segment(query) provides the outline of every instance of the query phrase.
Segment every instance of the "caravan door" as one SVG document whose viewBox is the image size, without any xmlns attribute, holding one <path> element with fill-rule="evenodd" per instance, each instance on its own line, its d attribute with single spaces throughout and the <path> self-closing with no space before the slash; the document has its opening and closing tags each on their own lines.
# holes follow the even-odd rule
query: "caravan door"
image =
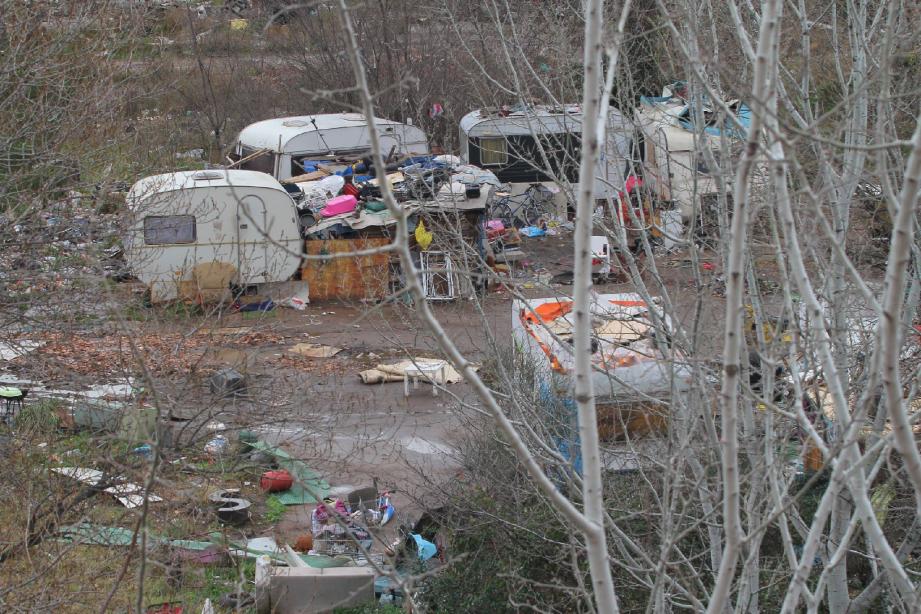
<svg viewBox="0 0 921 614">
<path fill-rule="evenodd" d="M 251 194 L 238 199 L 237 212 L 237 267 L 241 285 L 263 283 L 269 280 L 272 264 L 269 257 L 269 236 L 267 207 L 265 201 L 258 196 Z"/>
</svg>

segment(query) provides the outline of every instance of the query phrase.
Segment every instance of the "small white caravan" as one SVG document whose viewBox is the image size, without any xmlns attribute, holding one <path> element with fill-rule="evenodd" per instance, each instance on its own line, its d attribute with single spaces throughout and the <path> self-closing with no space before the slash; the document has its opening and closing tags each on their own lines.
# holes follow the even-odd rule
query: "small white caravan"
<svg viewBox="0 0 921 614">
<path fill-rule="evenodd" d="M 304 173 L 301 160 L 350 155 L 358 155 L 371 151 L 370 129 L 363 114 L 355 113 L 339 113 L 289 117 L 264 120 L 250 125 L 243 129 L 238 138 L 235 152 L 241 168 L 269 173 L 281 181 Z M 392 152 L 396 155 L 426 155 L 429 151 L 426 134 L 416 126 L 375 117 L 375 128 L 380 138 L 382 152 L 385 157 Z"/>
<path fill-rule="evenodd" d="M 277 180 L 264 173 L 242 170 L 205 170 L 170 173 L 143 178 L 132 187 L 126 199 L 130 218 L 125 243 L 125 256 L 131 272 L 150 288 L 152 303 L 195 295 L 203 282 L 203 270 L 222 271 L 224 291 L 229 283 L 245 286 L 289 280 L 298 270 L 303 252 L 294 202 Z"/>
</svg>

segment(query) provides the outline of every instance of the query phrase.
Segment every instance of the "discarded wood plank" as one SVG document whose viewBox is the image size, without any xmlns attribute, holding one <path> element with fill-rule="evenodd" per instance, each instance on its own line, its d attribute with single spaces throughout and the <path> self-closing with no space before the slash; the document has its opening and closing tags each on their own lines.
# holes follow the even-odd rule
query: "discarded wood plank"
<svg viewBox="0 0 921 614">
<path fill-rule="evenodd" d="M 226 166 L 226 168 L 229 169 L 235 168 L 246 162 L 271 152 L 271 148 L 263 148 L 252 153 Z"/>
</svg>

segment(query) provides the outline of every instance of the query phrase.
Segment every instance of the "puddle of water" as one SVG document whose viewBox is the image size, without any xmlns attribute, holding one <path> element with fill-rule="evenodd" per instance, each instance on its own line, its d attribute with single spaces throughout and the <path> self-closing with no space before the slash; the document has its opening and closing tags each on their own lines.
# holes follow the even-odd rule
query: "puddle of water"
<svg viewBox="0 0 921 614">
<path fill-rule="evenodd" d="M 403 438 L 401 442 L 404 448 L 410 451 L 426 455 L 449 455 L 455 452 L 452 448 L 443 444 L 436 443 L 417 437 Z"/>
</svg>

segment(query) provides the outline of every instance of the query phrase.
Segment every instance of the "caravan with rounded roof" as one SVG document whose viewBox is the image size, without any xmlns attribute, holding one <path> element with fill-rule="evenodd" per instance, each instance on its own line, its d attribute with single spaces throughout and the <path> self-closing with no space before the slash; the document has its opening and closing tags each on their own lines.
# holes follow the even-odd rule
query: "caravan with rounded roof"
<svg viewBox="0 0 921 614">
<path fill-rule="evenodd" d="M 179 298 L 198 299 L 206 292 L 224 297 L 231 285 L 242 287 L 290 280 L 298 270 L 303 250 L 294 202 L 277 180 L 264 173 L 242 170 L 206 170 L 169 173 L 140 179 L 129 191 L 126 201 L 130 217 L 125 242 L 125 258 L 132 273 L 149 287 L 152 303 Z"/>
<path fill-rule="evenodd" d="M 363 113 L 338 113 L 279 118 L 266 120 L 249 125 L 241 131 L 235 148 L 236 164 L 242 169 L 259 171 L 270 174 L 281 181 L 304 173 L 302 161 L 362 155 L 371 151 L 371 131 Z M 415 126 L 381 118 L 375 118 L 374 128 L 378 133 L 384 158 L 392 155 L 405 156 L 429 154 L 426 134 Z"/>
</svg>

